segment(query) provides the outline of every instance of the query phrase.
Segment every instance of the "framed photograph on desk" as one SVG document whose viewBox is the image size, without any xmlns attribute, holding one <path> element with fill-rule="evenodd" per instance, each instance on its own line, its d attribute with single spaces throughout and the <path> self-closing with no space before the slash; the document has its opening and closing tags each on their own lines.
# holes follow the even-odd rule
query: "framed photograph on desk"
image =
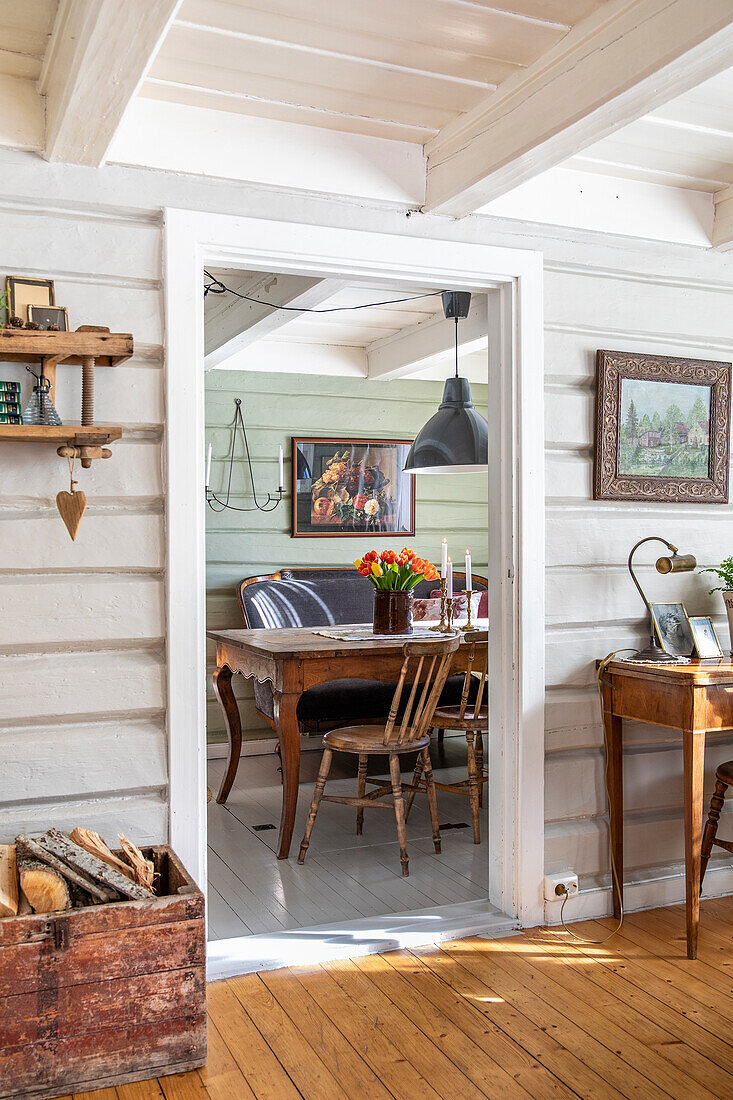
<svg viewBox="0 0 733 1100">
<path fill-rule="evenodd" d="M 697 655 L 701 659 L 707 659 L 720 658 L 724 656 L 713 622 L 709 616 L 690 616 L 689 621 Z"/>
<path fill-rule="evenodd" d="M 677 657 L 690 657 L 694 651 L 695 643 L 690 624 L 683 603 L 652 603 L 650 607 L 655 630 L 661 646 L 667 654 Z"/>
</svg>

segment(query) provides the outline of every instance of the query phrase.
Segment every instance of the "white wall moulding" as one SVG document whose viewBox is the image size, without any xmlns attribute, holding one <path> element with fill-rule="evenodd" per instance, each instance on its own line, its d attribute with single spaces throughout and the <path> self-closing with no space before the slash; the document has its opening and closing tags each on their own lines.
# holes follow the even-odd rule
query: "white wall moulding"
<svg viewBox="0 0 733 1100">
<path fill-rule="evenodd" d="M 576 26 L 556 46 L 522 72 L 513 75 L 474 108 L 446 125 L 425 147 L 428 155 L 426 210 L 461 216 L 472 212 L 539 173 L 556 166 L 589 145 L 728 67 L 733 36 L 733 11 L 727 0 L 712 0 L 702 5 L 683 0 L 611 0 Z"/>
<path fill-rule="evenodd" d="M 733 185 L 732 185 L 714 194 L 714 205 L 715 209 L 712 242 L 713 246 L 720 251 L 733 251 Z"/>
<path fill-rule="evenodd" d="M 181 104 L 138 99 L 132 103 L 107 157 L 118 164 L 146 166 L 183 173 L 200 174 L 204 163 L 207 176 L 261 185 L 420 206 L 425 197 L 425 162 L 421 145 L 329 130 Z M 186 141 L 179 140 L 182 133 L 186 133 Z M 272 211 L 272 196 L 268 208 Z"/>
<path fill-rule="evenodd" d="M 710 246 L 713 230 L 713 200 L 709 193 L 666 185 L 619 178 L 558 166 L 533 177 L 482 207 L 479 213 L 521 220 L 608 232 L 624 236 L 660 240 L 706 248 Z"/>
<path fill-rule="evenodd" d="M 39 80 L 39 90 L 45 98 L 46 126 L 45 152 L 46 158 L 97 167 L 103 162 L 115 133 L 129 105 L 139 88 L 183 0 L 130 0 L 122 6 L 111 0 L 60 0 L 55 23 Z"/>
<path fill-rule="evenodd" d="M 490 597 L 492 682 L 498 685 L 493 695 L 492 728 L 495 734 L 489 752 L 491 827 L 490 901 L 528 925 L 541 918 L 543 862 L 543 754 L 544 641 L 536 626 L 536 609 L 544 605 L 544 477 L 542 435 L 542 259 L 536 252 L 353 230 L 168 209 L 165 213 L 165 252 L 169 381 L 167 388 L 169 721 L 170 757 L 171 843 L 202 885 L 205 881 L 205 707 L 203 337 L 203 265 L 257 269 L 333 279 L 388 279 L 407 288 L 417 285 L 491 291 L 495 306 L 490 366 L 497 399 L 490 413 L 491 499 L 501 503 L 498 522 L 491 525 L 489 559 L 498 563 Z"/>
</svg>

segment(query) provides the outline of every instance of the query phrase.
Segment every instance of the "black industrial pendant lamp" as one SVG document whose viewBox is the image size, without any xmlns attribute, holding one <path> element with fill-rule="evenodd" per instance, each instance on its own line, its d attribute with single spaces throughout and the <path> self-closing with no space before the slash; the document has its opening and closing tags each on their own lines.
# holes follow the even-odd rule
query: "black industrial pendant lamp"
<svg viewBox="0 0 733 1100">
<path fill-rule="evenodd" d="M 488 425 L 486 419 L 479 414 L 473 405 L 469 382 L 458 374 L 458 321 L 468 316 L 471 298 L 471 293 L 446 291 L 441 295 L 446 319 L 455 319 L 455 376 L 446 380 L 441 403 L 437 411 L 419 432 L 409 452 L 404 469 L 410 473 L 442 473 L 479 472 L 488 470 Z"/>
</svg>

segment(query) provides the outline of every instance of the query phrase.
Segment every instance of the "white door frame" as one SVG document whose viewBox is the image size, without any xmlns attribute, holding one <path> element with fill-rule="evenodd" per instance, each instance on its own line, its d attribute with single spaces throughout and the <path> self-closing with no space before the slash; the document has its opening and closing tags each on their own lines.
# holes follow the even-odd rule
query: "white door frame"
<svg viewBox="0 0 733 1100">
<path fill-rule="evenodd" d="M 166 301 L 166 468 L 168 697 L 170 842 L 204 889 L 206 882 L 204 360 L 203 266 L 210 264 L 306 274 L 312 273 L 450 288 L 489 292 L 489 499 L 494 503 L 489 526 L 489 562 L 500 564 L 500 583 L 489 588 L 490 650 L 489 824 L 490 902 L 525 926 L 541 923 L 544 862 L 544 523 L 543 272 L 540 252 L 181 210 L 164 210 L 164 258 Z"/>
</svg>

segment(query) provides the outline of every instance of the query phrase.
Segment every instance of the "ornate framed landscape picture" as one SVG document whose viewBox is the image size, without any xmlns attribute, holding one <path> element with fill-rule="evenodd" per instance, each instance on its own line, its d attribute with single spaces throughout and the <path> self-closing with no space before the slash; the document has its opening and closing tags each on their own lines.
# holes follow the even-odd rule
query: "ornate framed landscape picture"
<svg viewBox="0 0 733 1100">
<path fill-rule="evenodd" d="M 595 442 L 594 499 L 684 503 L 727 503 L 731 391 L 731 363 L 598 350 L 597 355 L 596 437 Z"/>
<path fill-rule="evenodd" d="M 403 470 L 412 443 L 399 440 L 294 438 L 292 444 L 292 537 L 365 536 L 389 537 L 412 536 L 415 532 L 415 499 L 414 478 Z"/>
</svg>

